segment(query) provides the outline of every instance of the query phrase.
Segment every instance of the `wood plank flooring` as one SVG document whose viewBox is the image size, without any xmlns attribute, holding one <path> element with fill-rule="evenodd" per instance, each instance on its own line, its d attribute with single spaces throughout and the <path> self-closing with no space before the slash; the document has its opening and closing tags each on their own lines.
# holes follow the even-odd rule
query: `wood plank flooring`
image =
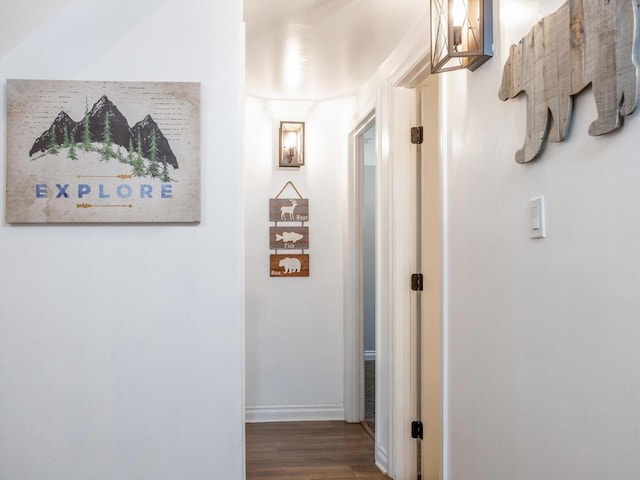
<svg viewBox="0 0 640 480">
<path fill-rule="evenodd" d="M 288 422 L 284 423 L 259 423 L 246 425 L 247 480 L 390 480 L 381 473 L 374 464 L 374 442 L 359 424 L 350 424 L 343 422 Z"/>
</svg>

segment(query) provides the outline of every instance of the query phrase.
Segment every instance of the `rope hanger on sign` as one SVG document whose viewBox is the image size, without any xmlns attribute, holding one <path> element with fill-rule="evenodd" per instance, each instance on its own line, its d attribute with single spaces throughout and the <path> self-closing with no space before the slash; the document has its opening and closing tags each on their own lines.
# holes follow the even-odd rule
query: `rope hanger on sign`
<svg viewBox="0 0 640 480">
<path fill-rule="evenodd" d="M 282 194 L 286 189 L 290 185 L 295 191 L 298 196 L 299 199 L 303 199 L 302 195 L 300 193 L 293 183 L 292 181 L 288 181 L 276 196 L 275 199 L 279 199 Z"/>
</svg>

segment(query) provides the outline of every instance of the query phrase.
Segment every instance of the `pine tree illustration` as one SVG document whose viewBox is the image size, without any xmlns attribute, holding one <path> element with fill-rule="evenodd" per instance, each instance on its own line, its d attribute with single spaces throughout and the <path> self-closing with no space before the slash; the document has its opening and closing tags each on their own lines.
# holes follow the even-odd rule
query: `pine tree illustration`
<svg viewBox="0 0 640 480">
<path fill-rule="evenodd" d="M 75 145 L 75 142 L 71 142 L 69 147 L 68 154 L 67 156 L 72 160 L 77 160 L 78 158 Z"/>
<path fill-rule="evenodd" d="M 52 124 L 49 132 L 50 134 L 50 139 L 48 153 L 53 154 L 58 154 L 59 152 L 59 147 L 57 143 L 56 135 L 55 130 L 53 125 Z"/>
<path fill-rule="evenodd" d="M 153 129 L 151 139 L 150 151 L 149 160 L 149 164 L 147 169 L 146 174 L 152 178 L 158 178 L 160 175 L 158 157 L 158 151 L 156 135 L 155 129 Z"/>
<path fill-rule="evenodd" d="M 115 158 L 116 155 L 112 148 L 112 141 L 111 137 L 109 116 L 108 111 L 105 115 L 103 135 L 103 146 L 100 151 L 101 155 L 101 160 L 109 161 L 111 158 Z"/>
<path fill-rule="evenodd" d="M 171 180 L 168 169 L 168 165 L 166 159 L 166 154 L 163 158 L 163 163 L 161 179 L 162 182 L 169 183 L 171 182 Z"/>
<path fill-rule="evenodd" d="M 85 114 L 83 120 L 82 145 L 82 149 L 86 152 L 92 151 L 90 128 L 89 115 L 87 99 L 85 96 Z"/>
<path fill-rule="evenodd" d="M 133 166 L 133 175 L 136 177 L 145 177 L 145 168 L 144 161 L 142 155 L 141 139 L 140 132 L 138 132 L 137 145 L 136 154 L 135 152 L 135 157 L 132 164 Z"/>
<path fill-rule="evenodd" d="M 133 164 L 133 176 L 138 177 L 144 177 L 146 172 L 145 171 L 144 160 L 140 157 L 137 154 Z"/>
<path fill-rule="evenodd" d="M 63 147 L 65 148 L 69 148 L 71 143 L 70 142 L 69 134 L 67 125 L 65 125 L 64 128 L 63 143 Z"/>
<path fill-rule="evenodd" d="M 123 163 L 127 163 L 128 164 L 133 165 L 134 159 L 134 155 L 133 138 L 129 138 L 129 145 L 126 157 L 123 161 Z"/>
<path fill-rule="evenodd" d="M 137 156 L 141 159 L 143 158 L 142 145 L 141 138 L 141 134 L 138 130 L 137 143 L 136 150 Z"/>
</svg>

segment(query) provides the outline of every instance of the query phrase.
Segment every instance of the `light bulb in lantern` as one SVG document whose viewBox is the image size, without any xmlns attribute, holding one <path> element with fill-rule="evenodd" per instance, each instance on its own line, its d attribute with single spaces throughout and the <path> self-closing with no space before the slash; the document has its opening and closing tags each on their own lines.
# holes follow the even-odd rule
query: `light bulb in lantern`
<svg viewBox="0 0 640 480">
<path fill-rule="evenodd" d="M 466 7 L 464 0 L 453 0 L 452 5 L 452 10 L 451 14 L 453 29 L 453 41 L 454 51 L 458 51 L 458 47 L 462 44 L 462 27 L 465 22 L 467 16 Z"/>
</svg>

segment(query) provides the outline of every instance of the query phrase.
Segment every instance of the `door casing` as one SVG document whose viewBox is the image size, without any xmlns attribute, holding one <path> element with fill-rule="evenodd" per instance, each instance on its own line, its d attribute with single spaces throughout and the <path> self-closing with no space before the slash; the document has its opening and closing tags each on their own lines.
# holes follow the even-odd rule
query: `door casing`
<svg viewBox="0 0 640 480">
<path fill-rule="evenodd" d="M 410 287 L 410 274 L 415 272 L 417 228 L 415 220 L 416 197 L 415 164 L 415 148 L 409 141 L 409 130 L 415 123 L 418 108 L 416 90 L 429 75 L 429 50 L 424 38 L 428 38 L 428 15 L 426 15 L 381 68 L 383 72 L 363 88 L 365 99 L 350 139 L 349 206 L 346 221 L 345 253 L 346 257 L 345 284 L 345 415 L 346 421 L 360 421 L 363 414 L 360 399 L 363 388 L 362 369 L 362 316 L 357 313 L 362 304 L 358 238 L 361 229 L 356 220 L 360 213 L 356 209 L 358 192 L 353 187 L 360 180 L 354 168 L 356 161 L 356 137 L 367 118 L 375 114 L 376 128 L 376 335 L 376 423 L 375 456 L 378 467 L 396 480 L 414 480 L 417 476 L 417 441 L 411 438 L 411 421 L 416 419 L 416 402 L 411 399 L 411 391 L 416 389 L 411 374 L 417 367 L 411 352 L 411 327 L 412 299 Z M 427 442 L 422 442 L 422 454 L 429 453 L 430 465 L 436 461 L 440 479 L 442 470 L 442 408 L 434 419 L 440 427 L 435 435 L 436 453 L 424 451 Z M 442 362 L 439 366 L 427 365 L 439 380 L 436 394 L 442 406 Z M 423 377 L 423 390 L 434 379 Z M 442 348 L 441 335 L 433 340 Z M 442 324 L 442 317 L 431 321 Z M 423 330 L 423 336 L 434 330 Z M 430 281 L 443 282 L 441 277 Z M 440 185 L 442 179 L 438 177 L 435 181 Z M 441 199 L 438 188 L 438 206 Z"/>
</svg>

